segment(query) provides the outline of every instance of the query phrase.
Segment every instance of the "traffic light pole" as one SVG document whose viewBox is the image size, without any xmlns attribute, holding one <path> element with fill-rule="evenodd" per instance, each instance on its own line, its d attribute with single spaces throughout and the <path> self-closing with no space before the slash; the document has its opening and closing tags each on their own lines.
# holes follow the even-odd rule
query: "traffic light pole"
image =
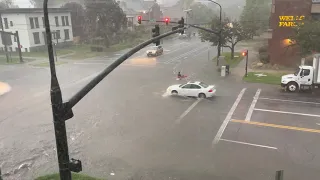
<svg viewBox="0 0 320 180">
<path fill-rule="evenodd" d="M 246 60 L 245 73 L 245 77 L 249 76 L 248 75 L 248 50 L 246 50 Z"/>
</svg>

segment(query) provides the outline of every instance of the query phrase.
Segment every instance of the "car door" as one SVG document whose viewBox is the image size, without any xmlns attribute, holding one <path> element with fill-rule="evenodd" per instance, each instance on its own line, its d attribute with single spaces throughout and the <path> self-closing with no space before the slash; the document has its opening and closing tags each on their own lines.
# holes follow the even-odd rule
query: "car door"
<svg viewBox="0 0 320 180">
<path fill-rule="evenodd" d="M 310 79 L 312 79 L 310 71 L 310 69 L 303 69 L 300 74 L 300 78 L 299 78 L 301 85 L 310 85 L 312 84 L 312 80 Z"/>
<path fill-rule="evenodd" d="M 180 95 L 185 96 L 191 96 L 188 94 L 190 94 L 192 89 L 191 88 L 191 84 L 187 84 L 181 87 L 181 91 Z"/>
<path fill-rule="evenodd" d="M 191 93 L 192 95 L 190 96 L 198 97 L 198 96 L 201 91 L 201 87 L 199 85 L 193 84 L 191 86 L 192 91 L 191 89 Z"/>
</svg>

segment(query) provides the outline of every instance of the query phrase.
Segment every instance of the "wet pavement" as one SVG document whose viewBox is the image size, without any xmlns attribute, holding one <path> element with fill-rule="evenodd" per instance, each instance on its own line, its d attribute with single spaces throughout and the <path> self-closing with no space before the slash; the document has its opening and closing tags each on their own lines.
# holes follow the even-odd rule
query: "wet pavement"
<svg viewBox="0 0 320 180">
<path fill-rule="evenodd" d="M 319 118 L 320 114 L 317 110 L 319 106 L 319 98 L 309 94 L 293 94 L 281 92 L 277 86 L 244 83 L 237 81 L 232 72 L 229 77 L 221 78 L 215 70 L 215 63 L 207 59 L 216 53 L 215 47 L 211 47 L 208 54 L 208 45 L 199 40 L 185 41 L 177 40 L 163 45 L 165 53 L 159 57 L 147 58 L 143 49 L 115 70 L 73 108 L 75 116 L 67 122 L 70 157 L 80 159 L 83 164 L 83 173 L 110 180 L 127 179 L 173 179 L 262 180 L 274 179 L 275 171 L 284 170 L 286 179 L 317 179 L 319 170 L 317 138 L 320 134 Z M 49 72 L 47 68 L 18 68 L 20 74 L 13 69 L 2 73 L 12 87 L 12 92 L 0 97 L 0 166 L 7 179 L 30 179 L 48 173 L 57 172 L 57 161 L 49 94 Z M 58 66 L 57 70 L 65 101 L 107 65 L 112 63 L 118 55 L 79 61 Z M 176 80 L 176 71 L 188 75 L 188 80 L 201 80 L 209 84 L 215 84 L 217 88 L 217 97 L 200 100 L 193 98 L 169 96 L 165 91 L 169 85 L 185 82 Z"/>
</svg>

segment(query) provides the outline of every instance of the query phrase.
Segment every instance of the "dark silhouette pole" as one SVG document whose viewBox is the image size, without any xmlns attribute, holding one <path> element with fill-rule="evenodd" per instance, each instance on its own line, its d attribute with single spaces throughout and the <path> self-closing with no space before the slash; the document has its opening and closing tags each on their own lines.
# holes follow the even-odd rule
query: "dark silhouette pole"
<svg viewBox="0 0 320 180">
<path fill-rule="evenodd" d="M 219 17 L 220 23 L 219 40 L 217 50 L 218 48 L 217 59 L 217 67 L 219 64 L 219 58 L 221 55 L 221 49 L 222 33 L 222 6 L 218 3 L 212 0 L 207 0 L 218 5 L 220 9 L 220 13 Z"/>
</svg>

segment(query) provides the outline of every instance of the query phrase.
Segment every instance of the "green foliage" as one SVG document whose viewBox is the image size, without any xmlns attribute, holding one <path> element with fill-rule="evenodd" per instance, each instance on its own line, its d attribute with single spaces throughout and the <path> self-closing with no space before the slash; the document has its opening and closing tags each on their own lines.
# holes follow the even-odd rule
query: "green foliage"
<svg viewBox="0 0 320 180">
<path fill-rule="evenodd" d="M 306 20 L 308 21 L 304 21 L 304 23 L 298 23 L 297 22 L 298 26 L 294 28 L 294 33 L 295 34 L 290 37 L 292 44 L 292 46 L 297 45 L 300 47 L 300 51 L 303 57 L 315 51 L 316 52 L 320 52 L 320 22 L 315 20 Z"/>
<path fill-rule="evenodd" d="M 213 18 L 214 15 L 215 17 L 215 13 L 212 9 L 205 5 L 201 3 L 195 3 L 189 8 L 192 9 L 191 15 L 192 23 L 197 24 L 201 24 L 211 22 Z"/>
<path fill-rule="evenodd" d="M 85 11 L 82 5 L 78 3 L 74 2 L 70 2 L 63 5 L 62 8 L 69 8 L 67 9 L 71 10 L 71 15 L 73 35 L 75 36 L 79 36 L 83 37 L 84 35 L 84 29 L 83 25 L 85 22 Z"/>
<path fill-rule="evenodd" d="M 258 35 L 258 32 L 262 30 L 262 31 L 268 28 L 269 23 L 270 11 L 270 6 L 271 0 L 246 0 L 246 4 L 240 17 L 240 22 L 245 31 L 249 34 L 252 39 L 254 35 Z"/>
<path fill-rule="evenodd" d="M 102 37 L 104 40 L 104 45 L 107 47 L 112 44 L 118 41 L 118 35 L 121 31 L 121 30 L 125 29 L 127 21 L 126 16 L 123 11 L 119 6 L 117 2 L 113 0 L 85 0 L 86 12 L 86 29 L 88 34 L 90 38 L 98 37 Z"/>
<path fill-rule="evenodd" d="M 261 52 L 263 53 L 259 53 L 259 57 L 261 62 L 265 64 L 268 64 L 270 61 L 270 56 L 268 52 Z"/>
<path fill-rule="evenodd" d="M 221 41 L 221 46 L 229 48 L 231 51 L 231 57 L 233 60 L 234 56 L 234 49 L 238 42 L 248 39 L 249 37 L 242 27 L 239 22 L 235 21 L 232 22 L 232 27 L 231 27 L 227 24 L 230 24 L 230 20 L 227 18 L 225 18 L 222 23 L 223 27 L 222 26 Z M 217 33 L 216 34 L 200 30 L 199 32 L 202 40 L 212 42 L 212 45 L 217 46 L 219 42 L 219 34 Z M 220 22 L 218 17 L 215 17 L 212 21 L 211 28 L 217 32 L 219 32 L 220 30 Z"/>
</svg>

